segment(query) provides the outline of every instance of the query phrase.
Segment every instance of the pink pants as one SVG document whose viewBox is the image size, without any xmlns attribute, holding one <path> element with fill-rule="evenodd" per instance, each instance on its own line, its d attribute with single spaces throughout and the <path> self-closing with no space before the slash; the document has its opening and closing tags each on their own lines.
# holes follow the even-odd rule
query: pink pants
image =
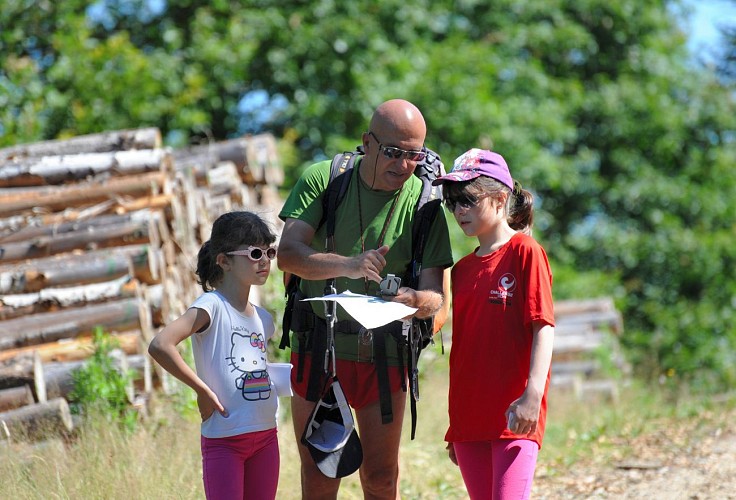
<svg viewBox="0 0 736 500">
<path fill-rule="evenodd" d="M 536 442 L 529 440 L 493 440 L 491 441 L 463 442 L 454 442 L 454 449 L 460 470 L 471 500 L 498 500 L 529 499 L 539 449 Z"/>
<path fill-rule="evenodd" d="M 227 500 L 256 499 L 275 499 L 279 474 L 280 459 L 276 428 L 263 431 L 242 434 L 224 438 L 211 438 L 201 437 L 201 446 L 203 461 L 203 479 L 205 492 L 207 499 Z"/>
</svg>

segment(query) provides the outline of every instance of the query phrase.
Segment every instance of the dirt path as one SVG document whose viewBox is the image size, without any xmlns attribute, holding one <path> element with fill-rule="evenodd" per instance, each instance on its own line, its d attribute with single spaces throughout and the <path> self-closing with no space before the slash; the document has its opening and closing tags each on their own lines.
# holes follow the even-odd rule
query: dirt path
<svg viewBox="0 0 736 500">
<path fill-rule="evenodd" d="M 733 422 L 734 411 L 713 417 L 719 422 L 710 421 L 704 425 L 699 425 L 696 419 L 677 428 L 663 429 L 654 433 L 640 436 L 628 443 L 636 452 L 636 458 L 630 458 L 597 462 L 595 458 L 583 463 L 577 463 L 562 473 L 548 474 L 542 471 L 536 477 L 533 492 L 534 500 L 585 499 L 624 499 L 671 500 L 736 499 L 736 426 Z"/>
</svg>

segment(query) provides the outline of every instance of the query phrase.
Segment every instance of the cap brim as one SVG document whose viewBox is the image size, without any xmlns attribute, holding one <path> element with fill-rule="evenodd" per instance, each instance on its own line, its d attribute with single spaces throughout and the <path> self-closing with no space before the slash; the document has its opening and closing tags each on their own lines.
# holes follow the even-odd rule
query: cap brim
<svg viewBox="0 0 736 500">
<path fill-rule="evenodd" d="M 324 452 L 307 443 L 307 446 L 314 461 L 320 471 L 326 476 L 332 478 L 340 478 L 348 476 L 358 470 L 362 462 L 363 457 L 362 448 L 357 432 L 353 429 L 346 443 L 343 447 L 331 452 Z"/>
<path fill-rule="evenodd" d="M 316 403 L 302 436 L 302 442 L 308 449 L 317 466 L 325 476 L 333 478 L 343 477 L 353 473 L 359 468 L 362 462 L 362 447 L 357 433 L 355 429 L 352 413 L 339 383 L 335 377 L 320 400 Z"/>
<path fill-rule="evenodd" d="M 472 170 L 458 170 L 460 171 L 451 172 L 434 180 L 431 184 L 435 186 L 440 185 L 446 182 L 455 182 L 468 181 L 477 178 L 482 174 Z"/>
</svg>

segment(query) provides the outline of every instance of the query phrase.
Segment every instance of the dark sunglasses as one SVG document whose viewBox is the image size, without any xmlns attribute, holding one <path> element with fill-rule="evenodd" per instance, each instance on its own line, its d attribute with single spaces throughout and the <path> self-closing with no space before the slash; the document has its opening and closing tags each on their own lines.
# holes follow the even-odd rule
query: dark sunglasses
<svg viewBox="0 0 736 500">
<path fill-rule="evenodd" d="M 245 249 L 232 251 L 227 253 L 227 255 L 232 255 L 247 256 L 251 261 L 257 262 L 261 260 L 265 254 L 268 259 L 272 260 L 276 257 L 277 251 L 275 247 L 270 247 L 265 250 L 258 247 L 250 246 Z"/>
<path fill-rule="evenodd" d="M 384 146 L 371 130 L 367 133 L 378 143 L 379 149 L 387 159 L 398 159 L 402 158 L 411 161 L 420 162 L 424 160 L 427 155 L 426 151 L 408 150 L 390 146 Z"/>
<path fill-rule="evenodd" d="M 468 210 L 476 206 L 483 199 L 490 195 L 484 195 L 480 197 L 476 197 L 471 195 L 462 194 L 462 195 L 451 197 L 452 196 L 445 197 L 443 201 L 450 212 L 454 212 L 459 205 L 463 209 Z"/>
</svg>

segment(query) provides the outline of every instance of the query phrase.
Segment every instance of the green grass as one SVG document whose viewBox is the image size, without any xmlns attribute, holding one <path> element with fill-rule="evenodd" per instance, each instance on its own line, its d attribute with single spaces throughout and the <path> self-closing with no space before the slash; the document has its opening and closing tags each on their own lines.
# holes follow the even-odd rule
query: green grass
<svg viewBox="0 0 736 500">
<path fill-rule="evenodd" d="M 203 499 L 197 414 L 189 408 L 184 417 L 174 410 L 176 406 L 159 394 L 152 405 L 152 415 L 132 433 L 122 431 L 98 418 L 67 443 L 53 442 L 37 449 L 15 443 L 0 444 L 0 498 L 29 499 Z M 562 393 L 551 393 L 547 432 L 536 473 L 551 476 L 563 474 L 569 467 L 579 461 L 607 461 L 624 459 L 632 453 L 630 441 L 654 429 L 672 429 L 677 421 L 725 418 L 724 402 L 715 407 L 706 402 L 681 399 L 679 403 L 668 401 L 646 388 L 634 385 L 623 390 L 617 405 L 606 402 L 580 402 Z M 414 441 L 409 439 L 410 421 L 407 410 L 401 453 L 401 494 L 406 499 L 467 499 L 459 471 L 448 459 L 443 439 L 447 426 L 448 354 L 423 353 L 421 391 L 417 436 Z M 298 458 L 289 416 L 289 401 L 286 397 L 282 402 L 279 433 L 281 464 L 278 498 L 287 500 L 300 498 Z M 343 480 L 340 499 L 362 499 L 357 474 Z M 733 397 L 726 406 L 733 408 Z"/>
</svg>

